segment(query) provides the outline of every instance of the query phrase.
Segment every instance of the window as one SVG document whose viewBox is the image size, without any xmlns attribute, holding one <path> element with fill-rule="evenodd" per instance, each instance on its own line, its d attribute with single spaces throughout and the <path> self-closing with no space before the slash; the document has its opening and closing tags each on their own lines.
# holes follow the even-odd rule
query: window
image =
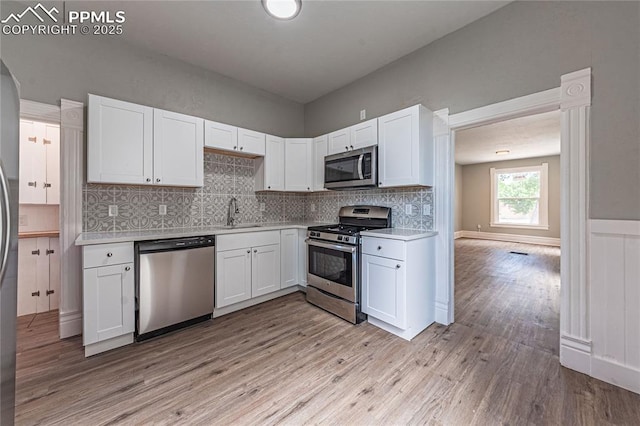
<svg viewBox="0 0 640 426">
<path fill-rule="evenodd" d="M 507 169 L 490 168 L 491 182 L 491 227 L 529 228 L 536 229 L 548 229 L 548 164 L 544 163 L 539 166 L 513 168 Z"/>
</svg>

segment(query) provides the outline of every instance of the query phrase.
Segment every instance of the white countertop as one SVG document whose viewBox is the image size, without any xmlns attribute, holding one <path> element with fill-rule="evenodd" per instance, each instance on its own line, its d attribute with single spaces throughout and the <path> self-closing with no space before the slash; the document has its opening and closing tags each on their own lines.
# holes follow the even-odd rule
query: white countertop
<svg viewBox="0 0 640 426">
<path fill-rule="evenodd" d="M 370 230 L 361 232 L 361 236 L 366 236 L 400 240 L 405 241 L 409 241 L 436 236 L 439 232 L 410 229 L 388 228 L 377 230 Z"/>
<path fill-rule="evenodd" d="M 168 238 L 179 238 L 210 235 L 218 235 L 277 230 L 296 228 L 297 229 L 305 229 L 311 226 L 326 225 L 329 223 L 301 221 L 295 221 L 293 222 L 266 223 L 250 227 L 241 227 L 247 224 L 240 224 L 238 228 L 227 228 L 223 226 L 216 226 L 205 228 L 188 228 L 164 230 L 130 231 L 108 232 L 90 232 L 80 233 L 74 244 L 78 246 L 98 244 L 125 242 L 144 241 Z"/>
</svg>

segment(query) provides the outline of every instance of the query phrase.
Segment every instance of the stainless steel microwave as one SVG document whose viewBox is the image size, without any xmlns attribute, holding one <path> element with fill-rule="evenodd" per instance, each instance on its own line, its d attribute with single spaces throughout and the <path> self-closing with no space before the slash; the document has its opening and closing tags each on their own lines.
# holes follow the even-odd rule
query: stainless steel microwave
<svg viewBox="0 0 640 426">
<path fill-rule="evenodd" d="M 324 163 L 325 189 L 343 190 L 372 187 L 377 187 L 377 146 L 372 146 L 341 153 L 326 156 Z"/>
</svg>

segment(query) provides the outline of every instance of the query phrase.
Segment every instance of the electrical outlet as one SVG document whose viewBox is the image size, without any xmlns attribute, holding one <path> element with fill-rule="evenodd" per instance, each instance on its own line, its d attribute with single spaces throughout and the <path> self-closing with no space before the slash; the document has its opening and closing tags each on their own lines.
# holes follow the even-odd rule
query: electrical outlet
<svg viewBox="0 0 640 426">
<path fill-rule="evenodd" d="M 264 202 L 260 202 L 262 203 L 259 203 L 259 208 L 260 212 L 264 212 L 266 209 L 265 203 Z"/>
<path fill-rule="evenodd" d="M 413 212 L 413 206 L 410 204 L 406 204 L 405 207 L 405 212 L 407 215 L 411 215 Z"/>
<path fill-rule="evenodd" d="M 424 216 L 428 216 L 431 215 L 431 205 L 426 204 L 424 205 L 423 206 L 423 214 Z"/>
<path fill-rule="evenodd" d="M 360 111 L 360 120 L 365 120 L 366 118 L 366 110 L 364 109 Z"/>
<path fill-rule="evenodd" d="M 109 205 L 108 210 L 108 216 L 111 217 L 117 217 L 118 215 L 118 206 L 116 205 Z"/>
<path fill-rule="evenodd" d="M 19 215 L 19 226 L 28 226 L 28 216 L 26 215 Z"/>
<path fill-rule="evenodd" d="M 160 205 L 159 206 L 159 215 L 163 216 L 167 214 L 167 206 L 163 204 L 162 204 Z"/>
<path fill-rule="evenodd" d="M 310 206 L 310 210 L 311 212 L 315 212 L 316 211 L 316 207 L 315 203 L 311 203 Z"/>
<path fill-rule="evenodd" d="M 480 231 L 481 229 L 481 225 L 479 224 L 477 224 L 477 230 Z"/>
</svg>

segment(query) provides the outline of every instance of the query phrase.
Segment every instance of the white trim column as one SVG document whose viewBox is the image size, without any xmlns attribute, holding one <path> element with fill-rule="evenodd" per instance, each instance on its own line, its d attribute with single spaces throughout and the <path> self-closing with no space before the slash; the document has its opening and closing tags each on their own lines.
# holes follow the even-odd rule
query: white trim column
<svg viewBox="0 0 640 426">
<path fill-rule="evenodd" d="M 454 282 L 454 269 L 450 266 L 454 264 L 453 224 L 455 192 L 447 189 L 455 188 L 454 147 L 451 141 L 449 123 L 449 109 L 445 109 L 434 112 L 433 125 L 435 151 L 434 214 L 434 228 L 438 233 L 436 240 L 436 284 L 435 307 L 435 321 L 444 325 L 448 325 L 454 321 L 454 300 L 453 296 Z"/>
<path fill-rule="evenodd" d="M 82 282 L 81 251 L 79 247 L 75 246 L 75 240 L 82 231 L 83 220 L 82 205 L 82 189 L 84 174 L 84 103 L 61 99 L 61 128 L 61 194 L 60 211 L 61 279 L 60 320 L 60 337 L 64 338 L 82 334 Z"/>
<path fill-rule="evenodd" d="M 562 134 L 561 139 L 561 186 L 562 190 L 561 203 L 561 238 L 562 242 L 561 284 L 560 351 L 560 362 L 564 366 L 586 374 L 591 374 L 591 353 L 592 345 L 589 326 L 589 289 L 587 260 L 588 214 L 588 176 L 589 116 L 591 101 L 591 68 L 561 76 L 561 85 Z"/>
</svg>

